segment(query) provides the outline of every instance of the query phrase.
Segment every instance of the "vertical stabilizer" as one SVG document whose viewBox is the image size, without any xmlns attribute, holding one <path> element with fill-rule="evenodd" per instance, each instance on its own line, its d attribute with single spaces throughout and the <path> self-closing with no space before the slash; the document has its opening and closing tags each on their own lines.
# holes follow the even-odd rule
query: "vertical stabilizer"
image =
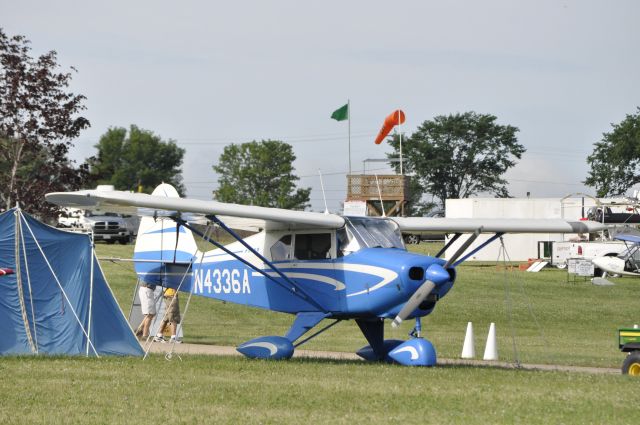
<svg viewBox="0 0 640 425">
<path fill-rule="evenodd" d="M 187 268 L 186 266 L 198 252 L 195 240 L 191 231 L 183 226 L 179 226 L 175 221 L 167 217 L 141 217 L 134 253 L 134 260 L 141 260 L 135 263 L 135 270 L 141 280 L 150 284 L 178 287 L 183 275 Z M 173 186 L 163 183 L 156 188 L 152 194 L 156 196 L 179 197 L 179 195 Z"/>
</svg>

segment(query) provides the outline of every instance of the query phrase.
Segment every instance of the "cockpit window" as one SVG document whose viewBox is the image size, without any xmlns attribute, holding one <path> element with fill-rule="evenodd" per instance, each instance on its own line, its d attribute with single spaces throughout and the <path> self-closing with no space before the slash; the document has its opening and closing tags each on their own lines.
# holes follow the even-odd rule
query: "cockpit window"
<svg viewBox="0 0 640 425">
<path fill-rule="evenodd" d="M 290 259 L 291 245 L 292 235 L 285 235 L 272 245 L 270 249 L 271 257 L 272 261 L 281 261 Z"/>
<path fill-rule="evenodd" d="M 331 233 L 320 233 L 318 234 L 295 234 L 294 258 L 300 260 L 326 259 L 331 258 Z"/>
<path fill-rule="evenodd" d="M 347 235 L 355 239 L 361 248 L 370 247 L 395 248 L 404 249 L 402 239 L 397 225 L 389 219 L 377 218 L 355 217 L 345 217 L 347 231 Z M 348 243 L 351 245 L 351 241 Z"/>
<path fill-rule="evenodd" d="M 337 253 L 338 257 L 346 256 L 354 252 L 358 251 L 361 247 L 357 240 L 347 228 L 347 226 L 344 227 L 336 231 L 337 239 Z"/>
</svg>

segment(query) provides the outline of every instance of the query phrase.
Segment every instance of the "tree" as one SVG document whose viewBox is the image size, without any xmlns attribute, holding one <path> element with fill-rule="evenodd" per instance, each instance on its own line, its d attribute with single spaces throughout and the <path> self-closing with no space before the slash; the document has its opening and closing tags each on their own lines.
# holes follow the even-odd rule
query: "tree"
<svg viewBox="0 0 640 425">
<path fill-rule="evenodd" d="M 150 131 L 139 129 L 136 125 L 131 125 L 129 131 L 124 128 L 118 127 L 110 128 L 100 139 L 96 147 L 98 151 L 97 156 L 89 158 L 88 162 L 92 184 L 111 184 L 118 190 L 130 190 L 150 193 L 157 185 L 163 182 L 173 185 L 180 194 L 184 196 L 185 190 L 182 182 L 181 167 L 185 150 L 177 146 L 174 140 L 164 141 Z"/>
<path fill-rule="evenodd" d="M 213 169 L 219 174 L 219 189 L 213 194 L 218 201 L 252 205 L 293 209 L 303 209 L 308 207 L 310 188 L 301 188 L 295 189 L 295 182 L 300 179 L 293 174 L 293 163 L 296 158 L 290 145 L 280 141 L 269 140 L 258 142 L 254 141 L 247 143 L 239 144 L 233 144 L 226 146 L 218 161 L 218 165 L 214 165 Z"/>
<path fill-rule="evenodd" d="M 517 143 L 516 133 L 518 128 L 508 125 L 504 126 L 496 123 L 496 117 L 492 115 L 468 112 L 436 117 L 431 121 L 427 120 L 407 139 L 403 141 L 404 171 L 415 175 L 423 189 L 438 199 L 443 207 L 447 198 L 464 198 L 483 192 L 490 192 L 500 197 L 508 197 L 507 183 L 501 176 L 515 164 L 515 158 L 519 159 L 525 150 L 523 146 Z M 399 139 L 396 135 L 388 140 L 396 152 L 388 157 L 399 157 Z M 400 165 L 394 165 L 398 170 Z"/>
<path fill-rule="evenodd" d="M 8 37 L 0 28 L 0 179 L 3 183 L 0 187 L 0 198 L 5 208 L 10 208 L 19 203 L 42 218 L 52 217 L 58 208 L 43 201 L 46 192 L 79 189 L 86 174 L 86 167 L 75 168 L 67 156 L 72 139 L 78 136 L 81 130 L 90 126 L 88 119 L 76 115 L 82 110 L 85 97 L 66 92 L 72 77 L 69 72 L 58 72 L 57 53 L 51 50 L 35 59 L 30 56 L 29 41 L 23 36 Z"/>
<path fill-rule="evenodd" d="M 584 183 L 591 187 L 595 187 L 598 197 L 612 196 L 624 194 L 627 189 L 640 182 L 640 107 L 638 107 L 635 115 L 628 115 L 620 124 L 612 124 L 613 130 L 609 133 L 604 133 L 601 141 L 594 144 L 595 148 L 592 154 L 586 159 L 591 168 L 587 178 Z"/>
</svg>

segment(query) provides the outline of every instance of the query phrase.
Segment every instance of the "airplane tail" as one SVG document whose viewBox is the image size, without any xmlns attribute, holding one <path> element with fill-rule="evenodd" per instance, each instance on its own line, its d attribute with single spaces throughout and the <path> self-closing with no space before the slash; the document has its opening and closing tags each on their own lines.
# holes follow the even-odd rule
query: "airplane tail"
<svg viewBox="0 0 640 425">
<path fill-rule="evenodd" d="M 140 280 L 151 285 L 159 285 L 177 288 L 184 277 L 184 282 L 180 288 L 182 290 L 189 290 L 190 284 L 190 279 L 183 276 L 189 272 L 189 265 L 194 257 L 200 254 L 191 230 L 179 225 L 169 217 L 142 217 L 138 231 L 134 252 L 135 270 Z M 157 196 L 180 197 L 173 186 L 163 183 L 156 188 L 152 194 Z"/>
</svg>

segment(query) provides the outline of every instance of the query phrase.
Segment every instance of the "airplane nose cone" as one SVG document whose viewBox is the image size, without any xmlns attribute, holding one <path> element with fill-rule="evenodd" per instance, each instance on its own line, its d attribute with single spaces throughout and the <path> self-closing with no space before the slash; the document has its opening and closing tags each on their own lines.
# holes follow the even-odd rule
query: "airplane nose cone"
<svg viewBox="0 0 640 425">
<path fill-rule="evenodd" d="M 426 280 L 433 282 L 437 285 L 441 284 L 450 280 L 451 276 L 449 272 L 440 265 L 436 264 L 432 264 L 426 271 Z"/>
</svg>

